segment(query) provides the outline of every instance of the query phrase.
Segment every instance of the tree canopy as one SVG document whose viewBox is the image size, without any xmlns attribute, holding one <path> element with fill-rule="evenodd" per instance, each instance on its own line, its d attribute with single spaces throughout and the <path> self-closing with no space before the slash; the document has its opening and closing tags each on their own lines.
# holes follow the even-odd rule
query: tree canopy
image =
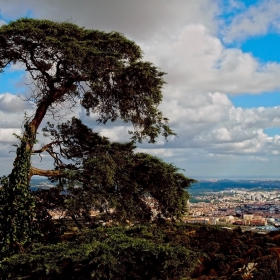
<svg viewBox="0 0 280 280">
<path fill-rule="evenodd" d="M 82 28 L 72 23 L 66 22 L 53 22 L 48 20 L 26 19 L 21 19 L 0 27 L 0 70 L 4 68 L 11 63 L 21 63 L 30 74 L 33 85 L 33 94 L 29 97 L 37 106 L 35 114 L 30 124 L 32 130 L 37 130 L 47 111 L 56 112 L 60 105 L 68 102 L 70 107 L 79 101 L 88 113 L 98 113 L 99 121 L 105 123 L 109 120 L 114 121 L 119 118 L 126 122 L 131 122 L 135 129 L 133 133 L 134 138 L 140 141 L 144 138 L 148 138 L 152 143 L 161 132 L 165 137 L 173 133 L 165 124 L 166 120 L 157 108 L 162 99 L 161 89 L 164 82 L 163 77 L 164 73 L 151 63 L 142 61 L 142 51 L 135 43 L 129 40 L 119 33 L 115 32 L 110 33 Z"/>
<path fill-rule="evenodd" d="M 53 179 L 61 178 L 62 185 L 67 187 L 68 194 L 66 210 L 79 215 L 82 209 L 87 212 L 92 208 L 108 214 L 110 218 L 119 221 L 129 220 L 139 222 L 147 222 L 154 216 L 161 215 L 166 218 L 179 218 L 185 213 L 188 196 L 186 189 L 195 181 L 186 177 L 180 173 L 178 168 L 171 164 L 167 164 L 158 158 L 144 153 L 135 153 L 136 146 L 133 142 L 123 143 L 110 142 L 106 137 L 102 137 L 83 124 L 79 119 L 73 118 L 72 120 L 57 126 L 57 128 L 50 124 L 44 129 L 45 135 L 51 137 L 53 145 L 48 147 L 48 152 L 53 155 L 55 168 L 59 172 Z M 115 210 L 110 215 L 110 209 Z"/>
<path fill-rule="evenodd" d="M 111 142 L 88 129 L 78 120 L 62 124 L 56 129 L 50 126 L 45 131 L 53 140 L 40 149 L 34 148 L 39 127 L 47 113 L 56 116 L 61 116 L 61 108 L 71 109 L 79 102 L 86 110 L 87 114 L 98 114 L 98 122 L 105 123 L 119 119 L 132 125 L 132 140 L 140 142 L 145 139 L 154 144 L 158 136 L 167 137 L 174 134 L 167 124 L 167 120 L 157 106 L 162 102 L 163 72 L 151 63 L 142 60 L 142 51 L 136 44 L 117 32 L 105 32 L 85 29 L 69 22 L 55 22 L 47 20 L 30 19 L 24 18 L 0 27 L 0 71 L 4 71 L 9 64 L 20 64 L 30 75 L 30 94 L 26 96 L 26 100 L 32 102 L 35 107 L 34 114 L 26 119 L 22 135 L 17 137 L 20 141 L 17 147 L 13 170 L 9 176 L 2 178 L 3 187 L 0 191 L 0 202 L 3 206 L 0 210 L 0 242 L 2 251 L 21 250 L 38 235 L 36 224 L 40 219 L 44 219 L 36 199 L 29 191 L 29 179 L 34 175 L 48 176 L 60 180 L 61 184 L 67 182 L 69 200 L 63 200 L 64 207 L 71 205 L 72 212 L 93 207 L 105 210 L 113 208 L 115 214 L 124 220 L 128 212 L 131 219 L 140 220 L 151 218 L 150 209 L 144 201 L 147 196 L 154 197 L 158 204 L 154 207 L 165 216 L 178 217 L 184 210 L 186 199 L 184 188 L 189 186 L 191 181 L 178 173 L 176 167 L 164 163 L 158 159 L 145 154 L 134 154 L 135 145 L 131 143 L 121 144 Z M 32 166 L 32 154 L 47 152 L 53 157 L 55 165 L 54 170 L 45 170 Z"/>
</svg>

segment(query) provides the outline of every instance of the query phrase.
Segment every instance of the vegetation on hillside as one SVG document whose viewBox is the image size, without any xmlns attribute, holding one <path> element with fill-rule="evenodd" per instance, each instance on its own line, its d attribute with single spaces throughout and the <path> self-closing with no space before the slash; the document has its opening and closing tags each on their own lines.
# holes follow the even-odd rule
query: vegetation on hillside
<svg viewBox="0 0 280 280">
<path fill-rule="evenodd" d="M 1 270 L 0 274 L 2 279 L 129 279 L 156 279 L 160 280 L 167 279 L 223 279 L 240 280 L 244 279 L 273 280 L 279 279 L 280 271 L 280 232 L 270 235 L 262 235 L 250 232 L 242 232 L 239 228 L 231 231 L 213 226 L 206 226 L 166 223 L 159 225 L 154 224 L 119 227 L 102 227 L 62 236 L 60 241 L 53 244 L 34 244 L 23 254 L 17 254 L 2 260 L 0 264 Z"/>
</svg>

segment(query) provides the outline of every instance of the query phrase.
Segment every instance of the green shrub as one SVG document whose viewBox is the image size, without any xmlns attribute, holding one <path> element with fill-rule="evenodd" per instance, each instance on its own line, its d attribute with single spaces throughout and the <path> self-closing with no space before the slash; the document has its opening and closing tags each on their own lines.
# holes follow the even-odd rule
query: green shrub
<svg viewBox="0 0 280 280">
<path fill-rule="evenodd" d="M 123 279 L 178 279 L 189 274 L 197 258 L 194 253 L 179 245 L 173 246 L 166 244 L 157 244 L 151 240 L 137 237 L 131 237 L 121 229 L 117 229 L 105 230 L 100 229 L 93 231 L 88 231 L 78 236 L 75 241 L 69 242 L 63 242 L 53 245 L 44 246 L 38 244 L 30 253 L 18 254 L 5 259 L 1 263 L 1 279 L 99 279 Z"/>
</svg>

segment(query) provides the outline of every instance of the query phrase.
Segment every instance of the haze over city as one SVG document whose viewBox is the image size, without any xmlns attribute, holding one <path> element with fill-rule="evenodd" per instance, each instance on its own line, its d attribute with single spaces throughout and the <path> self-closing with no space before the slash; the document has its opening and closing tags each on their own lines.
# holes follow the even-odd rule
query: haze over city
<svg viewBox="0 0 280 280">
<path fill-rule="evenodd" d="M 181 0 L 170 1 L 164 0 L 142 1 L 106 0 L 54 1 L 32 0 L 20 1 L 12 0 L 8 1 L 0 0 L 0 25 L 22 17 L 41 18 L 60 21 L 70 21 L 85 28 L 120 32 L 130 39 L 135 41 L 142 49 L 145 60 L 150 61 L 166 73 L 163 94 L 163 102 L 160 107 L 169 121 L 171 127 L 179 137 L 169 137 L 168 142 L 159 138 L 156 144 L 138 144 L 139 150 L 155 155 L 183 169 L 185 174 L 192 178 L 279 178 L 280 118 L 280 19 L 278 15 L 280 8 L 280 1 L 276 0 L 257 1 Z M 21 64 L 15 64 L 8 67 L 0 76 L 0 175 L 9 174 L 15 154 L 9 151 L 16 149 L 11 145 L 17 141 L 13 133 L 20 134 L 25 111 L 31 117 L 34 106 L 23 101 L 30 91 L 30 77 Z M 80 118 L 88 125 L 113 141 L 129 141 L 129 126 L 121 121 L 98 126 L 95 115 L 87 117 L 84 109 L 78 106 L 60 121 L 65 121 L 74 115 Z M 51 160 L 46 156 L 41 163 L 39 157 L 33 159 L 33 165 L 47 168 L 52 166 Z M 40 133 L 38 145 L 48 143 Z"/>
</svg>

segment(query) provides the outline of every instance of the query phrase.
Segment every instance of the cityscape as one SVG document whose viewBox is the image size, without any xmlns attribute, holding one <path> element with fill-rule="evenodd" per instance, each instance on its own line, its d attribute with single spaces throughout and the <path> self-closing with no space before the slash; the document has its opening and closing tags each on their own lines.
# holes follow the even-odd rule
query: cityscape
<svg viewBox="0 0 280 280">
<path fill-rule="evenodd" d="M 194 184 L 191 188 L 187 190 L 190 194 L 187 214 L 183 217 L 183 221 L 187 223 L 195 223 L 228 226 L 232 227 L 241 226 L 248 230 L 260 230 L 267 231 L 280 229 L 280 180 L 216 180 L 210 179 L 208 180 L 200 180 L 198 184 Z M 45 179 L 32 179 L 31 184 L 31 189 L 36 190 L 37 188 L 46 189 L 56 185 Z M 58 218 L 64 215 L 61 211 L 52 211 L 53 218 Z M 149 201 L 149 205 L 153 208 L 153 201 Z M 97 215 L 97 211 L 93 211 L 93 216 Z"/>
<path fill-rule="evenodd" d="M 191 195 L 191 199 L 188 205 L 189 209 L 188 213 L 183 220 L 189 223 L 193 223 L 230 225 L 245 226 L 250 229 L 276 230 L 280 225 L 280 191 L 279 187 L 280 181 L 274 180 L 235 180 L 205 180 L 200 183 L 200 191 L 198 185 Z M 242 182 L 248 188 L 241 188 Z M 228 184 L 232 185 L 232 188 L 226 188 Z"/>
</svg>

